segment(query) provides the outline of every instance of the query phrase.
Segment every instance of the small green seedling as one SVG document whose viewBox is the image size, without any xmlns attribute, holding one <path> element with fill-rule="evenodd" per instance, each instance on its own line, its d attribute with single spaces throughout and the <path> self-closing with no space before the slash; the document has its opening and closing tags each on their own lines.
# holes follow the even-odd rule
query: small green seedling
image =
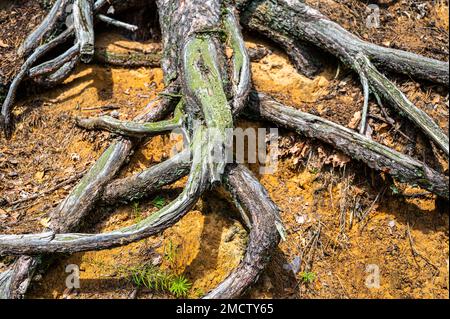
<svg viewBox="0 0 450 319">
<path fill-rule="evenodd" d="M 179 298 L 183 297 L 187 297 L 187 296 L 192 285 L 183 275 L 179 275 L 174 278 L 171 282 L 169 290 L 175 297 Z"/>
<path fill-rule="evenodd" d="M 308 284 L 310 284 L 315 281 L 316 277 L 316 274 L 313 272 L 305 271 L 300 274 L 300 279 L 303 283 Z"/>
<path fill-rule="evenodd" d="M 398 195 L 400 193 L 398 188 L 397 188 L 393 183 L 390 187 L 391 190 L 393 195 Z"/>
<path fill-rule="evenodd" d="M 164 207 L 165 205 L 165 199 L 161 196 L 157 196 L 157 197 L 153 199 L 152 203 L 156 208 L 160 209 Z"/>
</svg>

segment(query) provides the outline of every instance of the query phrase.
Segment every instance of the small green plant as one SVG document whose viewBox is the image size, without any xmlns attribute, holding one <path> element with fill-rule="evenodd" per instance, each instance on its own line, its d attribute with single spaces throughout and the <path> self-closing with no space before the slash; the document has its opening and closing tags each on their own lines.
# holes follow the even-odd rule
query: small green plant
<svg viewBox="0 0 450 319">
<path fill-rule="evenodd" d="M 309 170 L 310 173 L 313 174 L 318 174 L 320 170 L 319 168 L 315 167 L 310 167 Z"/>
<path fill-rule="evenodd" d="M 151 265 L 145 265 L 145 266 L 127 269 L 126 272 L 130 276 L 131 280 L 136 287 L 144 287 L 148 289 L 160 292 L 168 292 L 175 296 L 176 298 L 187 297 L 192 285 L 183 275 L 175 275 L 170 272 Z"/>
<path fill-rule="evenodd" d="M 308 284 L 310 284 L 315 281 L 316 277 L 317 277 L 315 273 L 313 272 L 305 271 L 300 274 L 300 279 L 303 283 Z"/>
<path fill-rule="evenodd" d="M 160 209 L 164 207 L 165 205 L 165 200 L 162 196 L 158 196 L 153 199 L 152 203 L 156 208 Z"/>
<path fill-rule="evenodd" d="M 133 217 L 134 217 L 136 222 L 140 222 L 143 218 L 142 215 L 142 211 L 138 202 L 134 202 L 132 207 L 133 211 Z"/>
<path fill-rule="evenodd" d="M 398 195 L 400 193 L 398 188 L 397 188 L 393 183 L 390 187 L 391 190 L 393 195 Z"/>
<path fill-rule="evenodd" d="M 181 275 L 174 277 L 173 280 L 172 279 L 169 290 L 174 296 L 178 298 L 185 297 L 187 296 L 192 285 L 183 275 Z"/>
</svg>

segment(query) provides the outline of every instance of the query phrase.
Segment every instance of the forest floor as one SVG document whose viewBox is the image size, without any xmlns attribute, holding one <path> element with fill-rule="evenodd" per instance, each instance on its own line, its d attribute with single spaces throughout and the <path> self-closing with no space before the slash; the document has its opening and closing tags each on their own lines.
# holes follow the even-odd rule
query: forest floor
<svg viewBox="0 0 450 319">
<path fill-rule="evenodd" d="M 246 296 L 257 298 L 449 298 L 449 223 L 448 206 L 422 190 L 395 182 L 323 144 L 280 129 L 280 161 L 275 174 L 259 175 L 258 165 L 249 165 L 282 211 L 281 215 L 288 232 L 287 240 L 279 245 L 268 268 Z M 115 136 L 108 133 L 80 129 L 74 123 L 74 116 L 96 116 L 116 111 L 121 119 L 131 119 L 164 88 L 162 69 L 144 67 L 132 69 L 92 64 L 78 66 L 74 73 L 60 87 L 23 97 L 17 104 L 16 113 L 19 117 L 14 135 L 10 141 L 0 138 L 0 233 L 25 233 L 42 231 L 48 212 L 67 195 L 76 182 L 75 177 L 91 166 Z M 176 225 L 159 235 L 122 247 L 96 252 L 89 252 L 59 257 L 44 274 L 35 276 L 28 298 L 129 298 L 135 289 L 128 271 L 147 262 L 170 273 L 183 275 L 193 284 L 188 297 L 199 297 L 217 285 L 239 263 L 245 252 L 247 233 L 240 223 L 232 218 L 235 209 L 216 191 L 211 191 Z M 324 67 L 320 75 L 310 79 L 298 73 L 284 53 L 271 43 L 250 34 L 246 36 L 248 46 L 264 45 L 271 51 L 259 61 L 251 63 L 255 88 L 301 110 L 316 114 L 351 128 L 357 128 L 363 101 L 359 80 L 334 59 L 324 58 Z M 369 41 L 418 53 L 442 60 L 448 60 L 448 1 L 380 1 L 381 27 L 369 30 L 365 26 L 365 6 L 362 1 L 308 1 L 348 29 Z M 375 140 L 410 155 L 447 174 L 449 162 L 420 132 L 389 109 L 384 111 L 396 122 L 388 125 L 385 113 L 374 102 L 370 104 L 369 134 Z M 46 13 L 36 1 L 18 1 L 6 8 L 0 7 L 0 77 L 6 83 L 16 71 L 19 62 L 14 53 L 17 46 Z M 185 178 L 152 197 L 126 206 L 96 208 L 82 230 L 86 232 L 103 232 L 129 225 L 147 216 L 172 199 L 181 191 Z M 448 90 L 438 86 L 390 75 L 410 100 L 431 116 L 444 130 L 448 132 Z M 125 176 L 160 162 L 169 157 L 178 140 L 168 134 L 155 137 L 137 149 L 120 175 Z M 96 47 L 112 51 L 144 52 L 154 43 L 130 41 L 114 31 L 97 35 Z M 77 264 L 81 271 L 81 289 L 74 291 L 65 289 L 66 265 Z M 6 204 L 37 194 L 41 194 L 72 177 L 72 182 L 44 196 L 11 207 Z M 137 298 L 161 298 L 174 297 L 167 293 L 142 289 Z M 239 120 L 237 127 L 271 127 L 270 123 Z M 378 269 L 380 276 L 379 288 L 367 284 Z M 0 257 L 0 272 L 13 260 Z M 13 20 L 16 28 L 9 28 Z"/>
</svg>

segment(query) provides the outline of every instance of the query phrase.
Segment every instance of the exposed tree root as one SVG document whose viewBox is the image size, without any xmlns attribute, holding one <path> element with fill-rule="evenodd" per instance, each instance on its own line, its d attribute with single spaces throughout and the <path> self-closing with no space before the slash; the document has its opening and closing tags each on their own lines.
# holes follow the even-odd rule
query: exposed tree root
<svg viewBox="0 0 450 319">
<path fill-rule="evenodd" d="M 92 60 L 94 53 L 94 29 L 93 6 L 91 0 L 75 0 L 73 6 L 73 16 L 76 39 L 80 49 L 80 57 L 83 62 L 88 63 Z"/>
<path fill-rule="evenodd" d="M 196 202 L 208 185 L 209 176 L 208 161 L 208 156 L 215 144 L 209 142 L 207 129 L 200 126 L 195 128 L 194 139 L 191 147 L 193 156 L 190 176 L 184 189 L 178 198 L 162 209 L 137 224 L 106 233 L 98 234 L 56 234 L 53 232 L 48 232 L 40 234 L 20 235 L 0 235 L 0 255 L 7 254 L 27 254 L 60 253 L 71 253 L 92 250 L 99 250 L 127 244 L 158 233 L 171 226 L 188 212 L 189 210 Z"/>
<path fill-rule="evenodd" d="M 243 216 L 243 220 L 248 222 L 247 226 L 250 230 L 248 246 L 243 260 L 237 268 L 220 284 L 212 291 L 207 294 L 204 298 L 208 299 L 219 298 L 236 298 L 240 296 L 252 285 L 256 282 L 260 274 L 265 268 L 270 259 L 273 251 L 277 246 L 280 239 L 279 229 L 280 231 L 281 219 L 279 213 L 279 208 L 273 203 L 265 189 L 248 169 L 242 165 L 238 165 L 229 167 L 226 177 L 226 184 Z"/>
<path fill-rule="evenodd" d="M 364 101 L 362 121 L 360 132 L 364 132 L 368 106 L 369 88 L 380 97 L 384 99 L 414 123 L 438 145 L 449 156 L 449 139 L 428 115 L 414 106 L 396 86 L 378 71 L 372 63 L 391 71 L 406 74 L 416 78 L 424 79 L 448 86 L 449 78 L 449 64 L 407 52 L 378 46 L 364 41 L 355 36 L 317 11 L 299 0 L 254 0 L 245 9 L 242 16 L 242 22 L 250 28 L 264 33 L 273 32 L 297 41 L 306 41 L 327 51 L 339 58 L 347 65 L 357 72 L 360 76 L 364 91 Z"/>
<path fill-rule="evenodd" d="M 443 62 L 400 50 L 382 47 L 362 40 L 349 32 L 300 0 L 260 0 L 244 1 L 238 0 L 242 7 L 241 23 L 257 32 L 261 27 L 278 32 L 292 39 L 307 42 L 329 52 L 340 59 L 349 66 L 353 67 L 357 54 L 362 53 L 366 56 L 378 67 L 397 73 L 405 74 L 415 78 L 427 80 L 448 86 L 449 80 L 449 62 Z M 247 5 L 242 4 L 241 2 L 247 3 Z"/>
<path fill-rule="evenodd" d="M 110 146 L 104 153 L 83 179 L 77 184 L 68 196 L 51 214 L 51 218 L 50 229 L 56 232 L 73 231 L 79 228 L 86 214 L 91 211 L 103 188 L 116 174 L 132 150 L 133 143 L 131 140 L 119 139 Z M 41 256 L 20 256 L 13 264 L 2 282 L 8 287 L 0 287 L 0 299 L 20 298 L 24 295 L 35 271 L 40 262 Z M 167 112 L 170 108 L 171 101 L 167 99 L 158 99 L 150 103 L 141 115 L 137 116 L 135 120 L 157 121 L 167 114 Z M 172 92 L 174 86 L 169 86 L 165 91 Z M 119 153 L 122 149 L 122 156 L 114 158 L 115 154 Z M 82 190 L 92 190 L 92 194 L 88 191 Z M 105 165 L 108 163 L 112 165 Z"/>
<path fill-rule="evenodd" d="M 364 108 L 365 112 L 367 116 L 369 87 L 373 93 L 387 101 L 389 105 L 393 106 L 400 114 L 402 114 L 413 122 L 443 150 L 448 157 L 449 153 L 449 138 L 437 124 L 428 115 L 413 104 L 408 99 L 397 87 L 376 69 L 366 56 L 362 54 L 358 54 L 356 60 L 359 65 L 357 66 L 362 77 L 365 95 L 365 104 Z"/>
<path fill-rule="evenodd" d="M 18 54 L 21 56 L 27 56 L 42 43 L 45 38 L 53 31 L 56 26 L 58 22 L 62 18 L 67 14 L 66 7 L 71 0 L 57 0 L 48 14 L 40 25 L 27 37 L 18 50 Z"/>
<path fill-rule="evenodd" d="M 117 203 L 128 203 L 150 195 L 158 191 L 164 186 L 172 183 L 187 175 L 191 164 L 189 151 L 186 150 L 159 164 L 153 166 L 135 175 L 121 179 L 115 180 L 106 186 L 103 194 L 100 200 L 100 205 L 113 205 Z"/>
<path fill-rule="evenodd" d="M 401 181 L 420 186 L 444 198 L 449 199 L 448 178 L 414 159 L 376 142 L 352 130 L 314 115 L 302 112 L 293 108 L 287 107 L 267 96 L 260 93 L 251 95 L 250 107 L 264 118 L 280 125 L 293 129 L 302 134 L 312 138 L 316 138 L 330 144 L 354 158 L 360 160 L 365 163 L 370 167 L 389 174 Z"/>
</svg>

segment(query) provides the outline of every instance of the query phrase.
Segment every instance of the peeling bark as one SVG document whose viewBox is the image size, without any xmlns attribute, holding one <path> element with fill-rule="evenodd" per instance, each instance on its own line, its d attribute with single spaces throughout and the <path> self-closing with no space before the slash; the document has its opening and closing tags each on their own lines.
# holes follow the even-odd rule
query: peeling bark
<svg viewBox="0 0 450 319">
<path fill-rule="evenodd" d="M 237 298 L 258 279 L 284 232 L 278 209 L 256 178 L 244 166 L 226 166 L 225 149 L 227 129 L 234 128 L 233 116 L 237 116 L 244 106 L 250 89 L 249 55 L 245 47 L 236 13 L 229 2 L 218 0 L 200 1 L 157 0 L 163 43 L 162 65 L 168 94 L 162 103 L 152 103 L 133 121 L 119 121 L 108 117 L 78 120 L 79 124 L 89 129 L 98 128 L 127 136 L 140 137 L 182 126 L 191 140 L 192 164 L 187 150 L 169 160 L 128 178 L 112 181 L 136 144 L 143 139 L 119 139 L 112 143 L 69 195 L 51 214 L 50 230 L 42 234 L 0 235 L 0 254 L 22 255 L 8 271 L 0 274 L 0 298 L 18 298 L 25 293 L 43 253 L 67 253 L 108 248 L 126 244 L 158 233 L 174 224 L 192 207 L 208 186 L 222 182 L 223 177 L 250 232 L 249 244 L 243 262 L 218 286 L 204 298 Z M 369 88 L 392 105 L 407 113 L 448 154 L 448 138 L 421 113 L 371 64 L 448 86 L 448 64 L 402 51 L 384 48 L 362 41 L 299 0 L 239 0 L 238 5 L 243 14 L 241 21 L 250 28 L 265 34 L 284 47 L 298 68 L 311 77 L 320 67 L 312 62 L 314 54 L 310 46 L 314 45 L 336 56 L 359 73 L 364 89 L 364 111 L 368 105 Z M 86 63 L 94 57 L 94 14 L 98 20 L 134 30 L 134 26 L 98 14 L 100 8 L 109 3 L 120 5 L 121 9 L 136 6 L 136 1 L 107 1 L 75 0 L 75 23 L 50 42 L 37 47 L 63 14 L 60 10 L 68 1 L 58 1 L 48 16 L 23 46 L 23 54 L 38 47 L 25 63 L 13 83 L 3 106 L 1 119 L 7 135 L 11 134 L 11 110 L 19 84 L 27 76 L 33 77 L 36 82 L 51 86 L 67 77 L 78 61 L 78 55 Z M 288 108 L 261 94 L 252 96 L 250 107 L 262 116 L 311 137 L 320 139 L 374 168 L 390 174 L 403 181 L 418 185 L 448 200 L 448 178 L 413 159 L 390 149 L 344 127 L 308 114 Z M 95 205 L 130 201 L 147 195 L 187 174 L 191 167 L 190 174 L 185 188 L 178 198 L 163 209 L 137 224 L 103 234 L 84 234 L 74 233 Z M 68 40 L 74 34 L 76 38 L 75 45 L 58 57 L 37 66 L 33 65 L 52 49 Z M 178 109 L 173 119 L 155 123 L 147 122 L 160 120 L 171 111 L 170 106 L 181 97 L 186 104 L 184 122 Z M 161 55 L 154 55 L 149 63 L 156 63 Z M 231 48 L 231 57 L 224 54 Z M 104 59 L 113 63 L 118 59 Z M 140 5 L 147 2 L 139 0 Z"/>
<path fill-rule="evenodd" d="M 44 20 L 25 40 L 18 50 L 19 56 L 27 56 L 36 48 L 40 45 L 40 44 L 47 36 L 57 24 L 59 20 L 67 14 L 66 8 L 67 4 L 71 2 L 71 0 L 57 0 L 48 14 L 44 19 Z"/>
<path fill-rule="evenodd" d="M 209 184 L 208 156 L 215 144 L 209 142 L 207 129 L 201 126 L 195 129 L 194 138 L 192 145 L 192 163 L 190 176 L 183 191 L 175 200 L 165 207 L 138 223 L 127 227 L 101 234 L 83 234 L 75 233 L 57 234 L 52 231 L 39 234 L 13 235 L 0 235 L 0 255 L 11 254 L 15 255 L 24 254 L 61 253 L 71 253 L 92 250 L 99 250 L 124 245 L 156 234 L 171 226 L 187 213 L 192 206 L 193 206 Z"/>
</svg>

